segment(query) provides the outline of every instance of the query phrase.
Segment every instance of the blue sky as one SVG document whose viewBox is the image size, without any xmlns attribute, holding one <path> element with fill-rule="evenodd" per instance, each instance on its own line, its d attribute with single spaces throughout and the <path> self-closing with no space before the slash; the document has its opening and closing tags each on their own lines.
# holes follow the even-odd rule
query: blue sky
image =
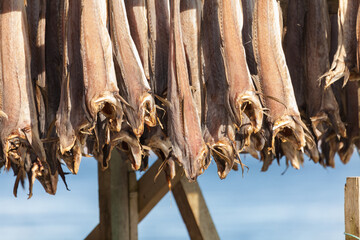
<svg viewBox="0 0 360 240">
<path fill-rule="evenodd" d="M 344 186 L 347 176 L 360 176 L 360 163 L 358 154 L 356 152 L 349 164 L 343 165 L 337 158 L 336 169 L 326 169 L 307 160 L 301 170 L 295 170 L 290 167 L 285 174 L 281 175 L 285 168 L 284 159 L 279 167 L 275 161 L 267 173 L 260 172 L 262 163 L 248 156 L 243 156 L 243 161 L 251 169 L 242 177 L 241 171 L 231 172 L 225 180 L 220 180 L 216 174 L 216 164 L 211 164 L 210 168 L 198 179 L 200 186 L 221 239 L 247 239 L 251 240 L 266 239 L 343 239 L 344 225 L 343 207 L 344 201 Z M 33 198 L 27 200 L 27 192 L 19 189 L 18 198 L 14 198 L 12 194 L 13 183 L 15 179 L 12 173 L 1 172 L 0 177 L 1 190 L 0 195 L 0 225 L 1 239 L 83 239 L 98 224 L 98 206 L 97 165 L 95 160 L 90 158 L 83 158 L 78 176 L 67 176 L 71 191 L 67 191 L 60 181 L 56 196 L 51 196 L 45 193 L 39 183 L 35 185 Z M 161 201 L 138 226 L 139 239 L 185 239 L 189 238 L 173 197 L 168 193 Z"/>
</svg>

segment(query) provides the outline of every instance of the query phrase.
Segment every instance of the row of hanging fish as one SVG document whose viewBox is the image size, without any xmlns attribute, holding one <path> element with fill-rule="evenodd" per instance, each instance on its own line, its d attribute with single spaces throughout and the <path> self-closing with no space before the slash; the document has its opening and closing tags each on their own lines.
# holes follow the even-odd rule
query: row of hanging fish
<svg viewBox="0 0 360 240">
<path fill-rule="evenodd" d="M 354 0 L 340 0 L 338 15 L 329 15 L 326 0 L 288 0 L 282 9 L 276 0 L 85 0 L 78 1 L 62 0 L 0 0 L 0 131 L 2 155 L 0 166 L 12 170 L 16 176 L 14 191 L 15 197 L 19 183 L 23 184 L 28 177 L 30 198 L 36 178 L 48 193 L 55 194 L 59 175 L 66 185 L 63 162 L 73 175 L 78 172 L 82 156 L 95 156 L 104 170 L 108 167 L 113 149 L 126 152 L 134 170 L 146 170 L 149 154 L 152 150 L 163 162 L 159 171 L 165 171 L 168 181 L 175 176 L 175 164 L 182 166 L 189 180 L 194 180 L 207 169 L 212 159 L 216 162 L 220 178 L 225 178 L 231 170 L 246 167 L 241 161 L 240 154 L 248 153 L 262 161 L 264 172 L 274 160 L 285 156 L 286 164 L 298 169 L 303 164 L 305 152 L 314 162 L 333 167 L 336 152 L 344 163 L 349 161 L 355 146 L 359 148 L 358 83 L 359 69 L 359 2 Z"/>
</svg>

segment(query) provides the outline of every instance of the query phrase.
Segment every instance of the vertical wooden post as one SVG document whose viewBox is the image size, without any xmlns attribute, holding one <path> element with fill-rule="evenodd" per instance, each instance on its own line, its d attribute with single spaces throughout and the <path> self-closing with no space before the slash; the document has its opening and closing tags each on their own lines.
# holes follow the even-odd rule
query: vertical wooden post
<svg viewBox="0 0 360 240">
<path fill-rule="evenodd" d="M 218 240 L 220 239 L 215 227 L 208 209 L 204 198 L 202 194 L 199 186 L 197 182 L 190 183 L 184 175 L 180 180 L 172 189 L 173 194 L 181 214 L 190 236 L 192 240 L 196 239 L 203 240 Z"/>
<path fill-rule="evenodd" d="M 129 167 L 129 179 L 129 213 L 130 221 L 129 219 L 130 227 L 130 240 L 137 240 L 138 238 L 138 233 L 137 229 L 138 223 L 138 188 L 137 184 L 136 173 L 132 170 L 130 166 Z"/>
<path fill-rule="evenodd" d="M 101 239 L 118 240 L 118 239 L 125 240 L 130 239 L 130 233 L 129 229 L 130 225 L 129 208 L 129 194 L 128 167 L 128 163 L 125 161 L 126 155 L 115 150 L 112 154 L 108 170 L 102 171 L 100 165 L 98 170 L 99 188 L 100 222 L 99 227 Z"/>
<path fill-rule="evenodd" d="M 360 195 L 360 191 L 359 187 L 360 177 L 348 177 L 345 186 L 345 233 L 351 234 L 356 236 L 359 237 L 360 235 L 360 200 L 359 202 Z M 348 236 L 346 236 L 346 240 L 352 240 L 355 238 Z"/>
</svg>

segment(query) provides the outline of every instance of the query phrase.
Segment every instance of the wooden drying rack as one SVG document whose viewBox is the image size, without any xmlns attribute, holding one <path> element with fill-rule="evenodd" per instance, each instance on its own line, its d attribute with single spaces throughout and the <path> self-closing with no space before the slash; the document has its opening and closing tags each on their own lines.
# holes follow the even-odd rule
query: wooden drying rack
<svg viewBox="0 0 360 240">
<path fill-rule="evenodd" d="M 104 172 L 98 166 L 100 222 L 84 240 L 106 239 L 136 240 L 138 236 L 137 226 L 164 196 L 169 191 L 164 172 L 160 173 L 155 183 L 154 178 L 161 164 L 160 160 L 156 161 L 139 180 L 136 180 L 136 175 L 130 166 L 129 161 L 124 161 L 127 156 L 114 150 L 109 168 Z M 205 202 L 198 183 L 189 183 L 185 177 L 181 168 L 177 166 L 175 178 L 171 181 L 173 194 L 191 239 L 220 239 Z M 328 0 L 329 14 L 337 14 L 338 4 L 338 0 Z M 279 0 L 283 10 L 286 10 L 287 0 Z"/>
<path fill-rule="evenodd" d="M 169 190 L 164 171 L 160 173 L 154 183 L 154 178 L 161 164 L 161 160 L 157 160 L 145 173 L 138 181 L 136 178 L 136 174 L 131 168 L 129 161 L 125 161 L 126 155 L 117 151 L 113 151 L 108 170 L 103 171 L 98 167 L 99 200 L 100 218 L 100 222 L 85 239 L 92 240 L 98 239 L 107 240 L 136 240 L 138 236 L 137 226 L 164 196 Z M 182 169 L 177 166 L 175 178 L 171 182 L 172 192 L 191 239 L 220 239 L 207 207 L 199 186 L 197 182 L 190 183 L 184 175 Z"/>
</svg>

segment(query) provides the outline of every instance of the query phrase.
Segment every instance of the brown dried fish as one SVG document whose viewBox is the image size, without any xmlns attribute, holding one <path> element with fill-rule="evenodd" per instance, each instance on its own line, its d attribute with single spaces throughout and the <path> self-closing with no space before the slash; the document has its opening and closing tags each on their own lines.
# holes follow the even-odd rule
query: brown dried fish
<svg viewBox="0 0 360 240">
<path fill-rule="evenodd" d="M 305 35 L 306 43 L 306 71 L 307 75 L 305 81 L 305 94 L 307 115 L 311 120 L 313 131 L 318 141 L 320 146 L 327 143 L 328 140 L 321 138 L 325 136 L 324 132 L 334 132 L 339 136 L 346 137 L 346 130 L 339 114 L 339 108 L 331 88 L 324 89 L 325 82 L 319 83 L 318 79 L 329 69 L 330 35 L 330 21 L 328 13 L 328 9 L 326 0 L 314 0 L 308 1 L 308 10 L 306 20 L 306 30 Z M 329 146 L 334 146 L 338 144 L 334 143 Z M 337 141 L 335 137 L 331 141 Z"/>
<path fill-rule="evenodd" d="M 208 151 L 202 136 L 200 121 L 191 92 L 189 81 L 188 68 L 186 60 L 182 35 L 180 12 L 180 0 L 175 0 L 171 5 L 170 46 L 169 57 L 168 99 L 170 103 L 168 110 L 168 133 L 172 144 L 173 156 L 184 168 L 186 176 L 191 180 L 195 180 L 197 176 L 201 174 L 204 169 Z"/>
<path fill-rule="evenodd" d="M 200 29 L 202 9 L 202 4 L 201 0 L 182 0 L 180 3 L 180 8 L 181 24 L 182 36 L 188 69 L 189 79 L 193 97 L 198 114 L 200 120 L 201 118 L 203 101 L 202 97 L 203 86 L 201 68 L 200 35 Z"/>
<path fill-rule="evenodd" d="M 252 40 L 252 31 L 253 13 L 255 2 L 255 0 L 242 0 L 243 18 L 243 22 L 244 22 L 242 31 L 243 43 L 245 49 L 247 62 L 249 70 L 251 74 L 256 75 L 257 73 L 257 68 L 253 49 Z"/>
<path fill-rule="evenodd" d="M 91 117 L 91 123 L 95 124 L 98 119 L 99 113 L 108 120 L 103 128 L 98 128 L 96 134 L 98 138 L 106 138 L 110 131 L 120 132 L 123 114 L 117 82 L 113 60 L 111 39 L 106 27 L 107 17 L 107 1 L 89 0 L 82 2 L 81 21 L 80 29 L 81 29 L 80 42 L 84 76 L 85 98 L 86 107 Z M 98 145 L 98 154 L 104 147 L 104 145 L 109 143 L 104 139 L 98 139 L 97 143 L 103 143 Z M 102 161 L 103 167 L 107 167 L 107 162 Z M 106 161 L 109 158 L 105 157 Z M 105 131 L 103 133 L 98 131 Z"/>
<path fill-rule="evenodd" d="M 156 125 L 156 112 L 154 100 L 150 94 L 150 87 L 145 76 L 140 59 L 139 55 L 130 34 L 129 24 L 127 18 L 125 6 L 123 0 L 110 0 L 110 29 L 112 41 L 114 49 L 115 63 L 117 74 L 118 83 L 121 95 L 127 102 L 124 107 L 124 111 L 128 121 L 134 132 L 137 137 L 140 137 L 144 130 L 144 123 L 151 127 Z"/>
<path fill-rule="evenodd" d="M 353 78 L 355 81 L 360 79 L 355 69 L 356 65 L 356 51 L 357 47 L 356 40 L 356 25 L 357 15 L 359 7 L 359 0 L 339 0 L 338 19 L 338 46 L 337 51 L 335 55 L 330 69 L 325 75 L 326 88 L 336 81 L 343 77 L 344 77 L 344 86 L 350 78 Z"/>
<path fill-rule="evenodd" d="M 304 89 L 305 73 L 305 58 L 304 54 L 305 50 L 305 43 L 304 45 L 305 37 L 305 23 L 306 1 L 302 0 L 289 0 L 287 11 L 288 11 L 288 15 L 287 19 L 286 28 L 287 30 L 284 38 L 284 42 L 283 46 L 286 59 L 287 66 L 288 66 L 297 103 L 300 112 L 305 112 L 305 93 Z"/>
<path fill-rule="evenodd" d="M 234 165 L 235 156 L 237 156 L 235 138 L 235 131 L 233 122 L 230 116 L 229 95 L 229 86 L 226 77 L 224 57 L 221 48 L 221 38 L 219 16 L 221 16 L 219 10 L 219 6 L 222 6 L 222 2 L 217 0 L 209 0 L 204 4 L 202 24 L 202 32 L 201 34 L 204 66 L 203 70 L 206 87 L 206 99 L 204 112 L 205 116 L 205 121 L 204 140 L 210 149 L 218 168 L 218 174 L 222 179 L 225 178 Z"/>
<path fill-rule="evenodd" d="M 45 62 L 45 43 L 46 13 L 46 0 L 29 0 L 26 7 L 28 20 L 29 34 L 29 39 L 31 51 L 31 71 L 32 79 L 35 83 L 35 93 L 37 110 L 39 118 L 39 130 L 42 135 L 45 131 L 45 118 L 46 112 L 45 101 L 46 85 Z"/>
<path fill-rule="evenodd" d="M 269 109 L 268 121 L 272 132 L 271 141 L 271 147 L 273 152 L 275 152 L 275 139 L 278 138 L 283 142 L 287 141 L 291 143 L 294 149 L 299 150 L 303 149 L 306 144 L 306 135 L 307 129 L 305 125 L 301 120 L 296 102 L 289 72 L 287 67 L 283 50 L 281 44 L 281 31 L 279 21 L 279 14 L 278 5 L 275 0 L 260 0 L 255 3 L 253 30 L 253 43 L 260 81 L 261 90 L 264 98 L 265 107 Z M 294 153 L 286 152 L 286 148 L 284 153 L 289 159 Z M 293 158 L 292 165 L 295 167 L 299 166 Z M 311 141 L 309 135 L 308 140 Z"/>
<path fill-rule="evenodd" d="M 174 159 L 171 155 L 171 151 L 172 145 L 167 132 L 168 127 L 167 112 L 166 110 L 170 103 L 165 99 L 167 98 L 169 53 L 169 39 L 170 35 L 169 31 L 170 25 L 170 2 L 166 0 L 147 0 L 149 35 L 150 57 L 150 85 L 155 97 L 155 99 L 157 106 L 158 125 L 154 128 L 149 129 L 144 131 L 141 142 L 150 148 L 161 160 L 165 161 L 163 169 L 168 179 L 172 179 L 175 175 L 175 164 Z"/>
<path fill-rule="evenodd" d="M 162 98 L 166 98 L 167 86 L 168 80 L 168 70 L 169 48 L 169 43 L 170 13 L 170 8 L 168 0 L 147 0 L 148 20 L 149 31 L 150 61 L 151 88 L 154 93 Z"/>
<path fill-rule="evenodd" d="M 263 110 L 258 96 L 255 90 L 246 61 L 245 50 L 243 46 L 242 38 L 243 16 L 241 3 L 236 0 L 230 0 L 226 1 L 221 1 L 219 8 L 219 22 L 221 34 L 222 48 L 224 59 L 226 76 L 229 87 L 229 102 L 238 127 L 242 127 L 244 115 L 250 120 L 251 127 L 248 131 L 248 139 L 252 133 L 256 133 L 261 129 L 263 118 Z"/>
<path fill-rule="evenodd" d="M 83 64 L 80 50 L 81 48 L 80 44 L 81 2 L 75 1 L 63 0 L 61 3 L 61 33 L 63 64 L 62 75 L 61 92 L 59 108 L 56 115 L 56 130 L 59 137 L 59 143 L 61 156 L 65 162 L 70 171 L 75 174 L 78 172 L 82 154 L 82 146 L 85 142 L 86 136 L 91 133 L 89 130 L 93 124 L 93 120 L 86 106 L 85 99 L 85 91 L 83 69 Z"/>
<path fill-rule="evenodd" d="M 148 80 L 150 79 L 149 66 L 149 51 L 148 30 L 147 7 L 146 0 L 127 0 L 123 2 L 125 2 L 126 10 L 130 28 L 132 38 L 135 44 L 139 54 L 141 60 L 145 75 Z"/>
<path fill-rule="evenodd" d="M 347 136 L 341 139 L 341 143 L 339 147 L 338 153 L 341 161 L 345 164 L 349 162 L 351 157 L 353 153 L 354 147 L 359 144 L 359 104 L 358 93 L 359 91 L 358 82 L 348 82 L 345 87 L 344 92 L 346 104 L 346 119 L 347 127 L 346 125 Z"/>
<path fill-rule="evenodd" d="M 12 167 L 17 176 L 14 187 L 14 194 L 16 197 L 19 180 L 23 184 L 26 173 L 29 178 L 29 199 L 32 195 L 32 187 L 36 178 L 40 181 L 48 193 L 54 194 L 57 186 L 53 186 L 50 180 L 50 173 L 42 143 L 39 136 L 38 125 L 33 89 L 33 85 L 31 79 L 31 57 L 27 27 L 27 19 L 24 2 L 21 0 L 16 1 L 2 1 L 0 7 L 0 53 L 2 92 L 3 94 L 0 125 L 1 133 L 1 141 L 4 154 L 6 169 Z"/>
</svg>

